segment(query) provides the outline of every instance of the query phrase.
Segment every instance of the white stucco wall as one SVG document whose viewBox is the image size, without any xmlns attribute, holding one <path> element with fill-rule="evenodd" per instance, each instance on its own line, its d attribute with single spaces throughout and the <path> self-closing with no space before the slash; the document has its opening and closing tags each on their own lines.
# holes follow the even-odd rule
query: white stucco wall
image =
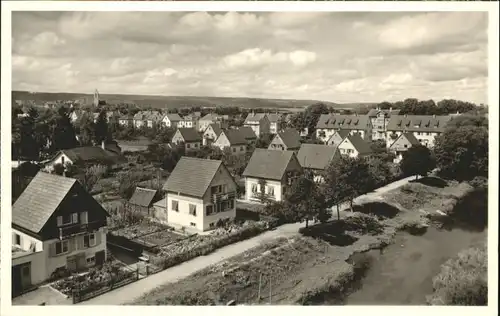
<svg viewBox="0 0 500 316">
<path fill-rule="evenodd" d="M 255 178 L 251 178 L 247 177 L 246 179 L 245 177 L 245 199 L 248 200 L 253 200 L 258 201 L 258 199 L 253 197 L 252 186 L 255 184 L 257 187 L 257 193 L 260 193 L 261 188 L 259 183 L 259 179 Z M 269 186 L 272 186 L 274 189 L 274 196 L 276 201 L 282 201 L 283 199 L 283 186 L 280 181 L 266 180 L 266 185 L 265 192 L 268 193 L 269 191 Z"/>
<path fill-rule="evenodd" d="M 339 144 L 338 148 L 341 154 L 344 155 L 354 158 L 358 157 L 358 153 L 356 149 L 348 139 L 347 138 Z M 353 151 L 350 153 L 348 153 L 349 150 Z"/>
</svg>

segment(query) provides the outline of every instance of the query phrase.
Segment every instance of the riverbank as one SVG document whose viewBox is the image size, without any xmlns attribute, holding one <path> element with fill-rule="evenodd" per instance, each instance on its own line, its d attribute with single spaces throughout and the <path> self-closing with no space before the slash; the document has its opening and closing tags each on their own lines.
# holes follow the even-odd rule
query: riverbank
<svg viewBox="0 0 500 316">
<path fill-rule="evenodd" d="M 435 205 L 443 202 L 445 198 L 458 199 L 471 188 L 454 182 L 443 188 L 430 187 L 417 183 L 411 183 L 402 188 L 387 193 L 378 198 L 369 197 L 358 202 L 354 212 L 343 212 L 341 220 L 313 226 L 310 230 L 316 230 L 316 238 L 306 237 L 290 237 L 285 244 L 283 240 L 271 242 L 203 270 L 180 281 L 160 287 L 137 300 L 132 304 L 150 305 L 159 304 L 207 305 L 214 304 L 224 304 L 232 300 L 239 304 L 316 304 L 343 304 L 345 295 L 349 293 L 350 285 L 363 276 L 369 266 L 366 262 L 354 262 L 350 259 L 353 255 L 384 247 L 398 240 L 397 231 L 417 227 L 420 234 L 429 224 L 428 214 L 435 209 Z M 266 253 L 266 247 L 278 248 Z M 271 291 L 270 298 L 262 294 Z M 257 298 L 260 287 L 261 299 Z"/>
</svg>

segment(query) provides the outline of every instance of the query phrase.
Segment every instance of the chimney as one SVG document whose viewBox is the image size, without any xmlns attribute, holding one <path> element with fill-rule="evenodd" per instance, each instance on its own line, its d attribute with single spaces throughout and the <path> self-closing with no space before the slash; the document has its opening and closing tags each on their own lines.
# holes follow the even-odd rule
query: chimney
<svg viewBox="0 0 500 316">
<path fill-rule="evenodd" d="M 106 143 L 104 139 L 101 144 L 102 149 L 105 150 L 106 150 Z"/>
</svg>

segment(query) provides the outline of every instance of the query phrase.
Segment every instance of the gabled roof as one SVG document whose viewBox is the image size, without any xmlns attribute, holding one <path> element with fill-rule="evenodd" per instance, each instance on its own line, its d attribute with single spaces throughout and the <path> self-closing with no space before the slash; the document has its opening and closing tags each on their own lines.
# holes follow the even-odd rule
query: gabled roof
<svg viewBox="0 0 500 316">
<path fill-rule="evenodd" d="M 278 133 L 279 136 L 282 140 L 285 145 L 288 149 L 296 149 L 300 148 L 301 144 L 300 139 L 300 135 L 298 131 L 296 129 L 290 128 Z"/>
<path fill-rule="evenodd" d="M 192 142 L 201 141 L 202 139 L 199 133 L 198 133 L 196 129 L 192 128 L 178 128 L 178 130 L 185 142 Z"/>
<path fill-rule="evenodd" d="M 348 136 L 349 136 L 350 131 L 348 130 L 339 130 L 336 132 L 342 139 L 342 140 L 346 138 Z"/>
<path fill-rule="evenodd" d="M 446 124 L 450 121 L 452 117 L 448 115 L 444 116 L 437 116 L 411 115 L 392 115 L 387 126 L 387 131 L 398 131 L 421 132 L 444 132 Z"/>
<path fill-rule="evenodd" d="M 200 117 L 200 121 L 216 121 L 220 120 L 220 117 L 217 115 L 211 114 L 213 113 L 209 113 L 207 114 L 201 118 Z"/>
<path fill-rule="evenodd" d="M 237 129 L 240 131 L 247 141 L 249 140 L 253 140 L 257 138 L 257 136 L 251 127 L 246 127 L 244 126 Z"/>
<path fill-rule="evenodd" d="M 179 115 L 180 114 L 174 113 L 169 113 L 165 115 L 169 120 L 169 121 L 173 122 L 177 122 L 183 120 Z"/>
<path fill-rule="evenodd" d="M 318 144 L 302 144 L 298 153 L 297 157 L 300 163 L 303 168 L 318 169 L 325 170 L 338 151 L 338 147 Z"/>
<path fill-rule="evenodd" d="M 390 117 L 392 115 L 398 115 L 400 111 L 401 110 L 383 109 L 378 109 L 374 108 L 376 109 L 370 109 L 370 110 L 367 115 L 370 117 L 375 117 L 382 113 L 384 113 L 386 117 Z"/>
<path fill-rule="evenodd" d="M 413 146 L 421 145 L 421 144 L 418 140 L 414 135 L 412 132 L 408 132 L 410 133 L 402 133 L 391 145 L 391 147 L 400 139 L 403 137 L 407 139 L 409 143 Z"/>
<path fill-rule="evenodd" d="M 110 163 L 115 164 L 126 163 L 127 159 L 119 153 L 114 152 L 109 150 L 105 150 L 101 147 L 97 146 L 88 146 L 84 147 L 78 147 L 70 149 L 66 149 L 59 151 L 68 157 L 72 161 L 80 160 L 84 162 L 95 162 Z"/>
<path fill-rule="evenodd" d="M 158 121 L 163 119 L 164 116 L 161 115 L 160 112 L 156 111 L 140 111 L 134 115 L 133 119 L 136 120 L 154 120 L 152 121 L 158 120 Z"/>
<path fill-rule="evenodd" d="M 218 138 L 222 132 L 224 130 L 217 124 L 210 124 L 207 128 L 207 129 L 211 127 L 214 132 Z"/>
<path fill-rule="evenodd" d="M 323 129 L 332 129 L 361 130 L 365 130 L 370 121 L 368 115 L 349 115 L 327 114 L 322 114 L 319 119 L 316 128 Z"/>
<path fill-rule="evenodd" d="M 372 153 L 372 150 L 370 146 L 366 141 L 362 139 L 360 135 L 356 134 L 352 135 L 349 135 L 347 138 L 355 148 L 358 152 L 360 155 Z"/>
<path fill-rule="evenodd" d="M 282 115 L 280 114 L 274 113 L 270 113 L 268 114 L 267 115 L 267 116 L 270 122 L 279 122 L 280 119 Z"/>
<path fill-rule="evenodd" d="M 76 179 L 50 174 L 43 172 L 39 172 L 34 178 L 16 201 L 12 207 L 12 223 L 35 233 L 39 233 L 49 219 L 72 189 L 78 187 L 85 192 Z M 102 211 L 107 213 L 98 202 L 94 200 L 96 208 L 100 207 Z M 89 193 L 89 198 L 94 199 L 92 198 Z"/>
<path fill-rule="evenodd" d="M 249 113 L 246 118 L 244 122 L 245 124 L 253 122 L 259 122 L 265 118 L 266 116 L 266 114 L 264 113 Z"/>
<path fill-rule="evenodd" d="M 129 201 L 130 204 L 140 206 L 146 207 L 150 207 L 158 191 L 154 190 L 145 188 L 137 187 L 136 188 L 132 196 Z"/>
<path fill-rule="evenodd" d="M 224 133 L 226 136 L 231 146 L 232 145 L 239 145 L 246 144 L 246 140 L 244 136 L 239 130 L 234 129 L 230 129 L 225 131 L 224 131 L 220 134 Z"/>
<path fill-rule="evenodd" d="M 169 192 L 178 193 L 195 197 L 203 197 L 220 167 L 225 168 L 221 160 L 215 160 L 187 157 L 183 156 L 179 161 L 164 185 L 163 189 Z"/>
<path fill-rule="evenodd" d="M 292 159 L 296 159 L 295 155 L 293 151 L 270 150 L 258 148 L 254 150 L 254 151 L 243 174 L 246 177 L 261 178 L 275 180 L 280 180 L 282 179 L 288 165 Z"/>
</svg>

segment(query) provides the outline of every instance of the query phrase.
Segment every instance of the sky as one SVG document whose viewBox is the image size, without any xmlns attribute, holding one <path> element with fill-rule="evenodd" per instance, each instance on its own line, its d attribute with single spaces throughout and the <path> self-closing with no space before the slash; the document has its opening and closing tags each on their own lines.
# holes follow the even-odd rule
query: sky
<svg viewBox="0 0 500 316">
<path fill-rule="evenodd" d="M 343 103 L 397 101 L 412 97 L 424 100 L 451 98 L 480 103 L 487 103 L 487 43 L 488 14 L 480 12 L 213 12 L 12 12 L 12 90 L 91 93 L 97 88 L 100 93 L 164 95 L 217 96 L 322 100 Z"/>
</svg>

